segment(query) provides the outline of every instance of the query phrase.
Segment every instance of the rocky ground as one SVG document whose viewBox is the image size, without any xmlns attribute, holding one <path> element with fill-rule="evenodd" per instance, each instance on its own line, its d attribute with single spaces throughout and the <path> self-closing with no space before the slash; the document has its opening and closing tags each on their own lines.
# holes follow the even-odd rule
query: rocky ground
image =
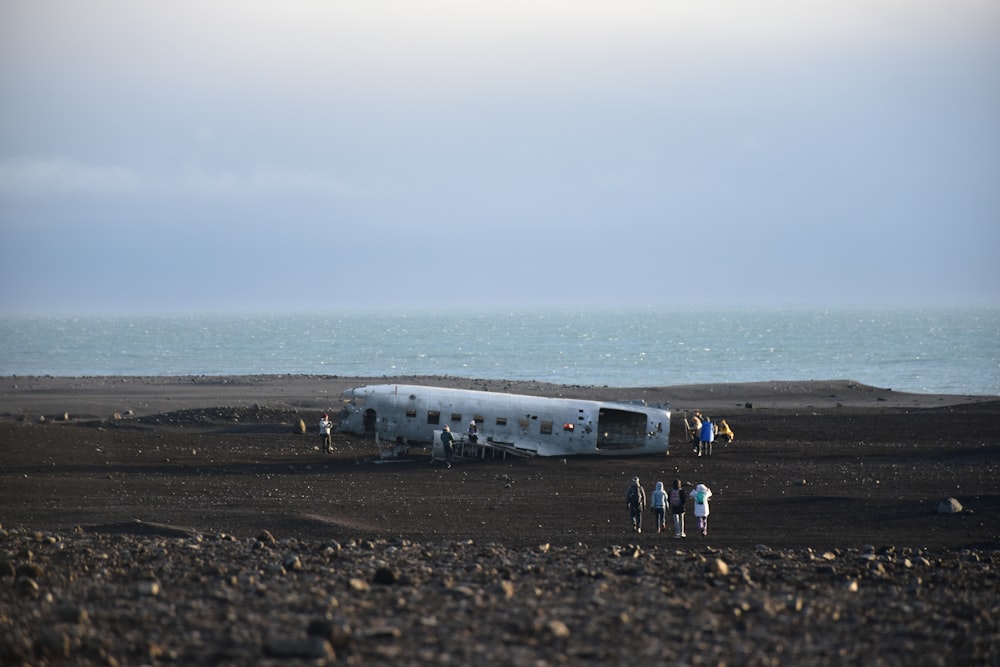
<svg viewBox="0 0 1000 667">
<path fill-rule="evenodd" d="M 237 391 L 195 380 L 181 386 L 147 381 L 132 394 L 117 385 L 18 379 L 0 405 L 0 664 L 507 664 L 518 665 L 635 663 L 737 665 L 1000 665 L 1000 459 L 996 436 L 1000 402 L 972 397 L 916 397 L 849 384 L 666 389 L 676 410 L 670 457 L 462 461 L 449 471 L 421 456 L 405 462 L 375 464 L 373 443 L 338 435 L 333 456 L 319 453 L 317 436 L 294 434 L 299 418 L 312 423 L 332 402 L 311 379 L 293 387 L 246 380 Z M 643 534 L 631 532 L 624 507 L 624 487 L 637 474 L 649 492 L 656 481 L 704 482 L 714 490 L 710 535 L 696 537 L 691 516 L 686 540 L 655 532 L 649 513 Z M 695 407 L 726 415 L 737 434 L 737 442 L 698 459 L 683 442 L 680 412 Z M 615 400 L 636 390 L 539 386 L 536 390 Z M 939 514 L 940 504 L 953 497 L 963 509 Z"/>
</svg>

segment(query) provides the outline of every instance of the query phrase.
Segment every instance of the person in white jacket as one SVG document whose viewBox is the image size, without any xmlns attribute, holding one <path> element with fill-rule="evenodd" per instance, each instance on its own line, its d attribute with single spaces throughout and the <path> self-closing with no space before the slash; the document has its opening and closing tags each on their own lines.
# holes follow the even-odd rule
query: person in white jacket
<svg viewBox="0 0 1000 667">
<path fill-rule="evenodd" d="M 694 514 L 697 520 L 699 530 L 701 531 L 702 536 L 707 536 L 708 528 L 708 520 L 710 512 L 709 501 L 712 496 L 712 492 L 705 484 L 699 483 L 689 495 L 694 501 Z"/>
</svg>

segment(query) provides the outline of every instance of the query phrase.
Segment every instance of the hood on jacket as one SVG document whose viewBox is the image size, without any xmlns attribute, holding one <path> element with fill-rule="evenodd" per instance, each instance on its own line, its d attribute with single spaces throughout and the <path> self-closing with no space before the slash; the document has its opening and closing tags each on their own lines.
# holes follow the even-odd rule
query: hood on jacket
<svg viewBox="0 0 1000 667">
<path fill-rule="evenodd" d="M 696 487 L 696 491 L 702 492 L 707 490 L 707 487 L 703 484 L 698 484 Z"/>
<path fill-rule="evenodd" d="M 663 489 L 663 482 L 659 481 L 657 482 L 656 483 L 656 490 L 658 490 L 662 491 Z"/>
</svg>

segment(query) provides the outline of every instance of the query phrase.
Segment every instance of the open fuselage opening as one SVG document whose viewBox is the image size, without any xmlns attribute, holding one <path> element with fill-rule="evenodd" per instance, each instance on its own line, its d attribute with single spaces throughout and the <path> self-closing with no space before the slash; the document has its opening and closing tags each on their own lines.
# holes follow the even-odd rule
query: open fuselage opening
<svg viewBox="0 0 1000 667">
<path fill-rule="evenodd" d="M 599 412 L 598 431 L 596 446 L 598 450 L 616 450 L 643 447 L 646 443 L 646 433 L 647 417 L 645 413 L 609 408 L 603 408 Z"/>
<path fill-rule="evenodd" d="M 364 432 L 366 436 L 371 436 L 375 435 L 377 428 L 377 411 L 371 408 L 367 408 L 364 413 L 364 418 L 363 422 L 364 426 Z"/>
</svg>

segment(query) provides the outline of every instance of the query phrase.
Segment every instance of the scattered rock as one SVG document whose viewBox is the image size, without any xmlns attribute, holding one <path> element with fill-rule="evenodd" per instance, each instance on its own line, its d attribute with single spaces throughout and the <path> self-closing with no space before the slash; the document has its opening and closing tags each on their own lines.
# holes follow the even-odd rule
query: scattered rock
<svg viewBox="0 0 1000 667">
<path fill-rule="evenodd" d="M 266 641 L 264 649 L 267 656 L 279 658 L 319 659 L 330 660 L 335 660 L 336 656 L 330 644 L 323 638 L 313 636 L 304 638 L 273 638 Z"/>
<path fill-rule="evenodd" d="M 32 578 L 25 576 L 19 576 L 16 581 L 15 586 L 18 593 L 19 594 L 24 596 L 33 597 L 38 595 L 40 590 L 38 583 Z"/>
<path fill-rule="evenodd" d="M 137 583 L 137 593 L 142 596 L 154 597 L 160 595 L 160 585 L 158 581 L 152 580 L 144 580 Z"/>
<path fill-rule="evenodd" d="M 394 568 L 386 567 L 380 567 L 375 572 L 372 579 L 372 583 L 384 585 L 389 585 L 398 583 L 400 580 L 400 572 Z"/>
<path fill-rule="evenodd" d="M 570 637 L 570 631 L 567 625 L 563 622 L 559 620 L 550 620 L 547 625 L 547 627 L 552 636 L 557 639 L 566 639 Z"/>
<path fill-rule="evenodd" d="M 937 512 L 940 514 L 955 514 L 963 512 L 963 507 L 959 501 L 953 497 L 948 498 L 943 500 L 937 505 Z"/>
<path fill-rule="evenodd" d="M 714 574 L 724 576 L 729 574 L 729 567 L 727 563 L 719 557 L 710 561 L 709 568 L 710 572 Z"/>
<path fill-rule="evenodd" d="M 480 664 L 492 656 L 507 656 L 519 664 L 634 660 L 652 650 L 684 664 L 725 663 L 735 650 L 759 651 L 781 646 L 789 664 L 804 664 L 836 647 L 838 659 L 863 664 L 875 651 L 891 648 L 902 663 L 947 664 L 953 636 L 991 637 L 992 616 L 967 611 L 995 607 L 993 573 L 1000 571 L 1000 551 L 972 549 L 936 554 L 875 545 L 816 554 L 759 544 L 753 548 L 665 547 L 652 541 L 646 550 L 633 544 L 607 549 L 547 544 L 545 549 L 450 541 L 419 543 L 410 540 L 350 539 L 339 545 L 336 574 L 322 558 L 330 543 L 280 539 L 287 552 L 278 560 L 259 538 L 210 537 L 203 540 L 155 534 L 77 532 L 56 538 L 55 546 L 29 531 L 11 531 L 3 550 L 16 561 L 17 583 L 0 587 L 0 609 L 19 609 L 18 614 L 0 614 L 0 656 L 5 664 L 186 664 L 206 661 L 248 665 L 269 660 L 304 660 L 323 665 L 340 658 L 345 664 Z M 882 627 L 907 628 L 905 634 L 859 634 L 859 624 L 877 623 Z M 727 621 L 719 614 L 731 614 L 745 631 L 703 633 L 705 624 L 717 628 Z M 988 641 L 969 647 L 970 662 L 988 664 Z M 184 643 L 150 641 L 166 624 Z M 622 642 L 624 634 L 641 633 L 642 643 Z M 295 576 L 279 577 L 309 556 Z M 44 622 L 36 601 L 47 600 Z M 165 603 L 177 612 L 164 618 Z M 698 624 L 677 622 L 697 617 Z"/>
</svg>

